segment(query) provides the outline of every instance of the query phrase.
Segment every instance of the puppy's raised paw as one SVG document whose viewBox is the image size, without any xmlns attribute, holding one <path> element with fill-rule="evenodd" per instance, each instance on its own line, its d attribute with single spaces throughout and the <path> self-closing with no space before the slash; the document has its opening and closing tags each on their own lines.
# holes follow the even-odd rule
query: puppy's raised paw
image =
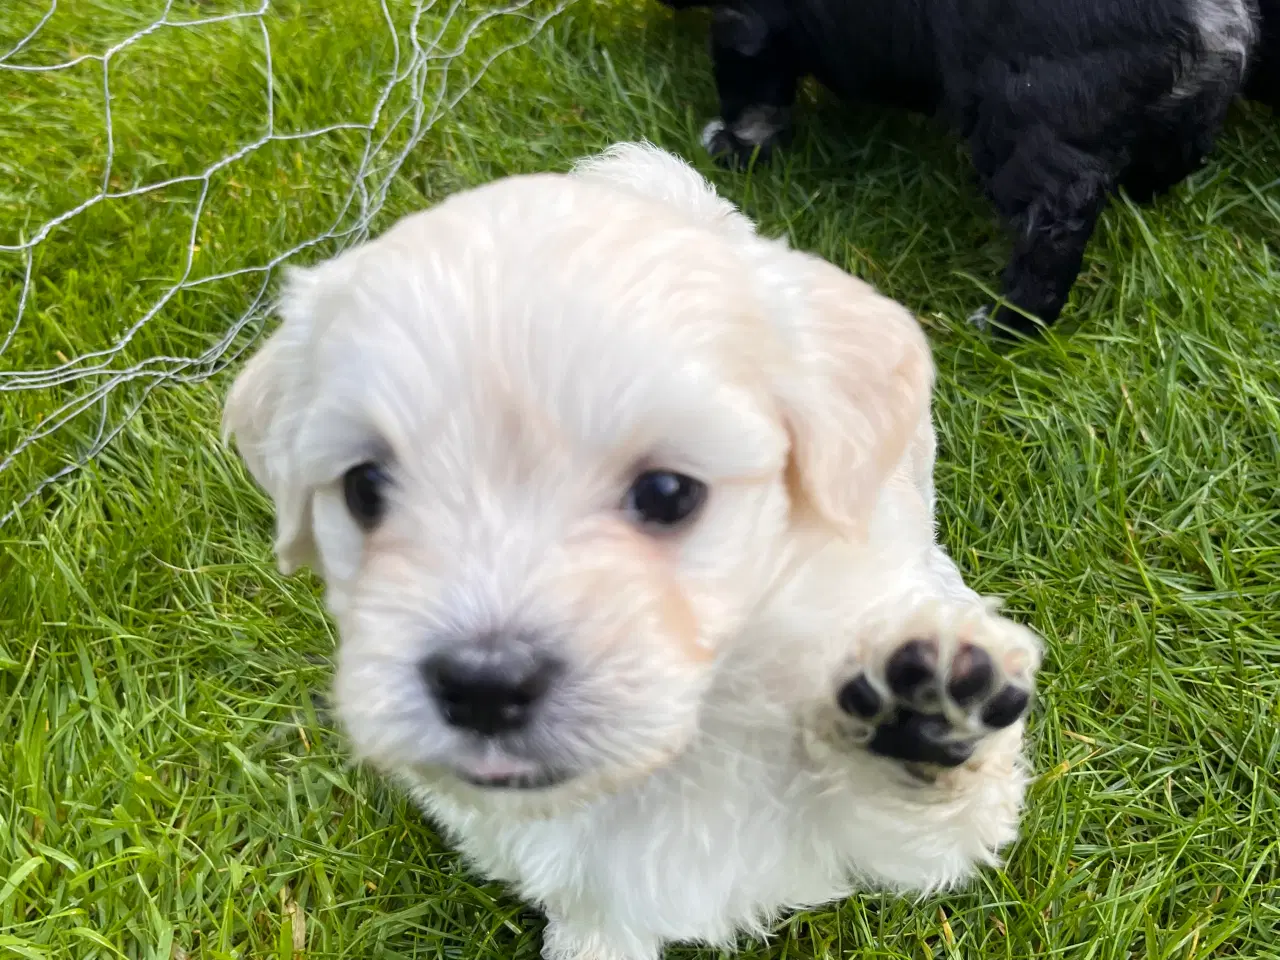
<svg viewBox="0 0 1280 960">
<path fill-rule="evenodd" d="M 967 762 L 983 739 L 1020 721 L 1029 709 L 1040 653 L 1035 634 L 982 606 L 929 601 L 902 617 L 881 621 L 865 633 L 839 676 L 835 696 L 840 715 L 841 740 L 862 746 L 872 754 L 913 764 L 952 768 Z"/>
</svg>

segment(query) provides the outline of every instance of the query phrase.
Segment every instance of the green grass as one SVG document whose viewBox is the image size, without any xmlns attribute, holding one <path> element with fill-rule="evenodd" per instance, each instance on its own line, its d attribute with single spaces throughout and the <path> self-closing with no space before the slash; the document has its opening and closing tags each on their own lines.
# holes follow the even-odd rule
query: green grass
<svg viewBox="0 0 1280 960">
<path fill-rule="evenodd" d="M 1048 341 L 998 350 L 962 322 L 997 274 L 1006 248 L 954 142 L 920 119 L 841 107 L 814 93 L 796 146 L 775 169 L 743 175 L 706 171 L 766 227 L 861 274 L 917 311 L 929 327 L 939 365 L 940 507 L 945 538 L 976 588 L 1004 595 L 1050 642 L 1033 732 L 1038 779 L 1009 865 L 960 893 L 917 904 L 865 896 L 789 921 L 745 957 L 1174 959 L 1276 957 L 1280 938 L 1280 123 L 1260 110 L 1238 109 L 1210 166 L 1153 208 L 1113 205 L 1103 219 L 1063 324 Z M 535 958 L 539 919 L 496 887 L 468 874 L 403 798 L 348 762 L 342 742 L 312 706 L 326 689 L 334 640 L 312 578 L 281 579 L 269 554 L 269 507 L 216 436 L 226 374 L 155 391 L 101 457 L 40 494 L 0 531 L 0 955 L 35 958 Z M 696 131 L 714 108 L 701 17 L 673 17 L 652 2 L 581 0 L 531 42 L 505 55 L 409 154 L 374 228 L 462 186 L 508 173 L 556 168 L 613 140 L 643 136 L 697 158 Z M 37 246 L 28 313 L 0 361 L 0 450 L 9 450 L 69 395 L 70 386 L 14 393 L 8 371 L 46 367 L 109 342 L 181 274 L 199 182 L 98 205 Z M 262 133 L 265 113 L 262 28 L 252 20 L 153 33 L 113 59 L 114 190 L 195 171 Z M 13 243 L 101 187 L 105 154 L 101 66 L 91 62 L 53 75 L 0 72 L 0 243 Z M 364 141 L 353 131 L 272 144 L 210 179 L 193 278 L 262 261 L 336 223 Z M 391 37 L 375 0 L 280 0 L 269 16 L 279 132 L 367 116 L 392 57 Z M 208 284 L 177 296 L 124 350 L 119 363 L 204 351 L 241 315 L 264 281 L 256 274 Z M 64 0 L 22 62 L 97 52 L 157 18 L 159 0 Z M 92 410 L 0 472 L 0 512 L 91 447 L 100 411 Z M 476 35 L 454 68 L 464 74 L 530 26 L 508 17 Z M 0 252 L 0 343 L 14 314 L 24 261 Z M 45 3 L 19 0 L 0 19 L 0 55 L 38 20 Z M 233 11 L 237 0 L 178 1 L 173 19 Z M 138 380 L 110 394 L 113 419 L 143 398 Z M 403 41 L 409 4 L 389 4 Z"/>
</svg>

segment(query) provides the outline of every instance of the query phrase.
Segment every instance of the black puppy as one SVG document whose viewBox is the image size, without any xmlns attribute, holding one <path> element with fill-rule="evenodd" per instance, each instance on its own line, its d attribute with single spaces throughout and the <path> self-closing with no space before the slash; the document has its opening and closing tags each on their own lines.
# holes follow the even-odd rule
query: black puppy
<svg viewBox="0 0 1280 960">
<path fill-rule="evenodd" d="M 966 139 L 983 187 L 1014 236 L 1014 251 L 1002 277 L 1002 294 L 1017 310 L 999 309 L 996 324 L 1022 333 L 1035 329 L 1023 312 L 1050 324 L 1057 318 L 1081 267 L 1084 249 L 1110 193 L 1120 186 L 1140 202 L 1174 185 L 1200 165 L 1211 148 L 1233 97 L 1242 92 L 1280 106 L 1280 0 L 660 0 L 670 7 L 712 7 L 712 56 L 722 115 L 705 129 L 703 143 L 721 162 L 738 163 L 767 155 L 788 136 L 798 81 L 809 74 L 841 96 L 938 114 Z"/>
</svg>

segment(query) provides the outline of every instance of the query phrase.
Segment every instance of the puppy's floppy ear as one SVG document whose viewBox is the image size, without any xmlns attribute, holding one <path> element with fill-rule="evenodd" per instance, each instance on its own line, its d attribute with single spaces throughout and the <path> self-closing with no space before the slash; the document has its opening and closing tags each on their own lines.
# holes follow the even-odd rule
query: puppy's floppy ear
<svg viewBox="0 0 1280 960">
<path fill-rule="evenodd" d="M 881 487 L 916 437 L 921 422 L 928 417 L 934 370 L 928 343 L 918 322 L 904 307 L 877 293 L 868 285 L 818 258 L 788 251 L 782 255 L 790 260 L 788 308 L 782 311 L 780 331 L 790 347 L 776 390 L 793 443 L 792 467 L 806 497 L 823 518 L 853 536 L 862 536 Z"/>
<path fill-rule="evenodd" d="M 317 279 L 320 270 L 289 270 L 280 306 L 285 321 L 249 361 L 234 382 L 226 400 L 222 423 L 224 440 L 233 440 L 251 475 L 273 500 L 276 516 L 276 553 L 281 570 L 288 574 L 316 559 L 311 526 L 312 491 L 299 475 L 294 439 L 305 409 L 308 387 L 307 370 Z"/>
<path fill-rule="evenodd" d="M 604 183 L 670 205 L 726 238 L 741 252 L 752 278 L 770 293 L 769 314 L 776 319 L 786 355 L 774 387 L 793 441 L 793 467 L 807 498 L 824 518 L 855 536 L 863 531 L 881 484 L 903 456 L 928 412 L 934 372 L 927 342 L 916 320 L 902 307 L 820 258 L 787 250 L 784 240 L 764 241 L 751 223 L 687 162 L 649 143 L 618 143 L 601 154 L 579 161 L 571 175 Z"/>
<path fill-rule="evenodd" d="M 606 183 L 647 199 L 660 201 L 681 210 L 698 222 L 732 236 L 751 237 L 755 235 L 754 224 L 731 203 L 718 195 L 712 185 L 684 160 L 648 142 L 623 142 L 612 146 L 600 154 L 579 160 L 573 168 L 572 177 Z"/>
</svg>

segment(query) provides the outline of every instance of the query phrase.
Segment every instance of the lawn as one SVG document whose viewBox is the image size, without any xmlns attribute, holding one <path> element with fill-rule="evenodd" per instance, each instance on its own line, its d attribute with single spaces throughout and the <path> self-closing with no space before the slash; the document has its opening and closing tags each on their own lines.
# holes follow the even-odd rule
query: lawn
<svg viewBox="0 0 1280 960">
<path fill-rule="evenodd" d="M 915 904 L 869 895 L 791 919 L 743 957 L 1175 959 L 1275 957 L 1280 943 L 1280 166 L 1280 119 L 1239 107 L 1210 166 L 1151 208 L 1114 203 L 1103 219 L 1062 325 L 1046 341 L 1000 348 L 965 325 L 1007 251 L 956 144 L 922 119 L 843 107 L 812 91 L 797 144 L 774 169 L 732 175 L 705 166 L 696 133 L 714 106 L 701 16 L 672 14 L 645 0 L 540 0 L 481 23 L 497 2 L 464 0 L 423 11 L 396 0 L 278 0 L 264 16 L 220 19 L 259 0 L 174 0 L 168 20 L 208 23 L 155 29 L 110 56 L 51 71 L 13 70 L 98 55 L 160 19 L 164 0 L 63 0 L 27 45 L 5 57 L 48 11 L 51 0 L 9 0 L 0 25 L 0 246 L 0 373 L 0 516 L 19 506 L 0 530 L 0 955 L 34 958 L 536 958 L 540 920 L 501 889 L 469 874 L 402 797 L 350 762 L 323 709 L 334 639 L 313 577 L 282 578 L 272 565 L 269 505 L 218 440 L 218 411 L 236 358 L 261 328 L 278 273 L 249 270 L 287 254 L 309 263 L 353 239 L 460 187 L 508 173 L 558 168 L 617 139 L 646 137 L 692 157 L 763 225 L 867 278 L 920 314 L 937 352 L 942 534 L 973 584 L 1008 601 L 1050 644 L 1032 734 L 1037 772 L 1019 845 L 969 889 Z M 101 201 L 42 232 L 42 224 L 107 190 L 120 194 L 177 177 L 163 188 Z"/>
</svg>

